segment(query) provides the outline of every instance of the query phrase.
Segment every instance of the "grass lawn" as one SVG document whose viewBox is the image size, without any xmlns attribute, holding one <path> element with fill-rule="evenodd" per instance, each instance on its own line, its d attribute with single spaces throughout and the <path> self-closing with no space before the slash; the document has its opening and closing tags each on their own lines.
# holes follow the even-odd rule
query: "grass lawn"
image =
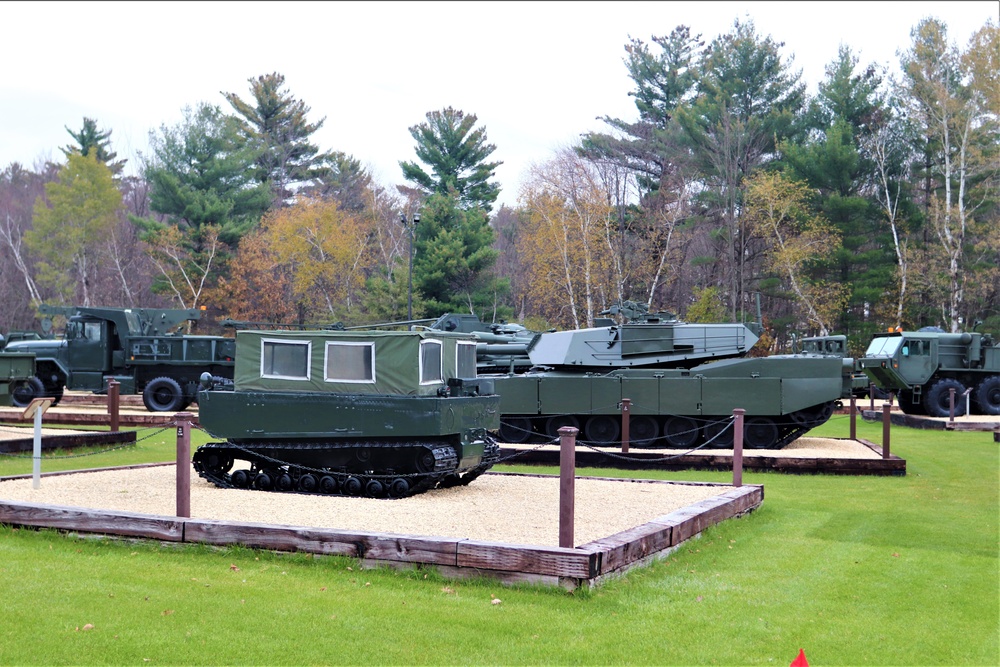
<svg viewBox="0 0 1000 667">
<path fill-rule="evenodd" d="M 765 485 L 765 501 L 755 513 L 711 528 L 663 560 L 592 590 L 573 593 L 535 587 L 505 587 L 489 581 L 450 582 L 429 571 L 362 570 L 355 560 L 249 550 L 73 538 L 54 532 L 0 527 L 0 589 L 5 613 L 0 628 L 0 664 L 724 664 L 789 664 L 803 647 L 811 665 L 1000 665 L 1000 455 L 990 433 L 935 432 L 892 427 L 892 452 L 908 460 L 906 477 L 862 477 L 744 473 L 745 482 Z M 170 460 L 174 457 L 175 430 L 144 429 L 136 447 L 76 458 L 45 458 L 44 471 Z M 643 473 L 582 469 L 579 474 L 729 482 L 732 474 L 709 472 Z M 31 473 L 31 460 L 0 456 L 0 475 Z M 845 438 L 847 418 L 836 416 L 813 434 Z M 880 443 L 882 425 L 859 423 L 859 436 Z M 498 470 L 557 472 L 555 468 L 504 466 Z M 195 431 L 192 447 L 206 439 Z"/>
</svg>

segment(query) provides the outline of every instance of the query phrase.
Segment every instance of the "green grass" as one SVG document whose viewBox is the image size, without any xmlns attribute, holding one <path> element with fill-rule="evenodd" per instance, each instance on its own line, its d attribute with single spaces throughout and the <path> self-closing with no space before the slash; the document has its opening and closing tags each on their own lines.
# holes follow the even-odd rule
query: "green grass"
<svg viewBox="0 0 1000 667">
<path fill-rule="evenodd" d="M 0 664 L 789 664 L 802 646 L 812 665 L 1000 665 L 1000 483 L 998 447 L 989 433 L 934 432 L 893 427 L 892 452 L 908 460 L 906 477 L 862 477 L 744 473 L 745 482 L 765 484 L 765 502 L 755 513 L 713 527 L 665 559 L 590 591 L 567 592 L 536 587 L 505 587 L 490 581 L 450 582 L 429 571 L 362 570 L 354 560 L 271 553 L 238 548 L 219 550 L 66 536 L 55 532 L 0 528 L 0 586 L 5 612 L 0 629 Z M 176 438 L 172 429 L 128 449 L 82 458 L 45 461 L 44 471 L 66 461 L 68 468 L 172 460 Z M 732 474 L 700 471 L 643 473 L 581 469 L 578 474 L 728 482 Z M 836 417 L 815 434 L 844 437 L 847 419 Z M 859 436 L 880 443 L 881 425 L 859 423 Z M 0 458 L 0 476 L 23 464 Z M 502 470 L 555 472 L 554 468 L 504 466 Z"/>
</svg>

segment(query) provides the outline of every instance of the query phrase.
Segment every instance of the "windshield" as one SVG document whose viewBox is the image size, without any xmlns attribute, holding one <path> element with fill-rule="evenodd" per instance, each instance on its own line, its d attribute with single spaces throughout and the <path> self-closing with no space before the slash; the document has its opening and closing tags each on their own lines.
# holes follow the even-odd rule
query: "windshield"
<svg viewBox="0 0 1000 667">
<path fill-rule="evenodd" d="M 889 336 L 887 337 L 877 337 L 873 339 L 866 351 L 865 356 L 870 357 L 892 357 L 898 349 L 903 340 L 902 336 Z"/>
</svg>

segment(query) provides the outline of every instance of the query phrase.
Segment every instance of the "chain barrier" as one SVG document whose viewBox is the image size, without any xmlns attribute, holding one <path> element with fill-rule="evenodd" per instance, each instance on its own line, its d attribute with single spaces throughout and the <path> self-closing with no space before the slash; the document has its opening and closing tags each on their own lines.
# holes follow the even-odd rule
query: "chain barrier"
<svg viewBox="0 0 1000 667">
<path fill-rule="evenodd" d="M 88 457 L 129 448 L 134 447 L 139 443 L 142 442 L 173 428 L 173 426 L 166 427 L 137 439 L 133 442 L 129 442 L 99 450 L 84 453 L 63 455 L 43 455 L 43 459 L 50 460 L 81 458 Z M 33 458 L 33 454 L 21 454 L 10 452 L 0 452 L 0 456 L 12 458 L 22 458 L 29 459 Z M 93 433 L 107 433 L 98 431 Z"/>
</svg>

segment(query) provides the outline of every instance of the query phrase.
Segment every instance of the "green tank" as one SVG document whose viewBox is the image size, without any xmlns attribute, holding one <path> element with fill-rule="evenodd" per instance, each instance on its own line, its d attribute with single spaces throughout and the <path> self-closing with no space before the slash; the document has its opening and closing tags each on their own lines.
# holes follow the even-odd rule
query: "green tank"
<svg viewBox="0 0 1000 667">
<path fill-rule="evenodd" d="M 358 495 L 396 498 L 414 495 L 432 488 L 468 484 L 497 461 L 499 449 L 489 432 L 499 428 L 499 400 L 491 380 L 477 377 L 475 339 L 470 335 L 431 331 L 241 331 L 237 332 L 235 378 L 230 384 L 204 374 L 199 399 L 200 426 L 225 442 L 212 442 L 197 449 L 192 460 L 197 473 L 218 486 L 273 491 Z"/>
<path fill-rule="evenodd" d="M 580 428 L 580 440 L 597 446 L 620 442 L 623 399 L 629 399 L 630 442 L 638 446 L 680 448 L 733 446 L 732 413 L 737 407 L 745 410 L 744 443 L 748 448 L 781 448 L 814 427 L 826 422 L 844 394 L 844 359 L 826 355 L 785 355 L 757 358 L 746 358 L 758 339 L 759 324 L 686 324 L 666 313 L 649 314 L 640 306 L 629 302 L 602 314 L 627 317 L 625 324 L 603 319 L 598 326 L 579 330 L 533 333 L 517 332 L 504 336 L 495 328 L 480 323 L 480 372 L 490 372 L 501 400 L 500 441 L 512 443 L 537 442 L 557 437 L 560 426 Z M 475 331 L 470 316 L 444 315 L 432 326 Z"/>
</svg>

